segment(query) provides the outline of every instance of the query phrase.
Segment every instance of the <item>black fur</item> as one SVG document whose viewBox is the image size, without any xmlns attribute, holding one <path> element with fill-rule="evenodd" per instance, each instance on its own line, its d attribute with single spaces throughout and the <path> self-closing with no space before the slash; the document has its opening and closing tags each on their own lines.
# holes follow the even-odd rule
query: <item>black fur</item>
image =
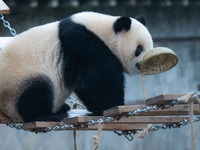
<svg viewBox="0 0 200 150">
<path fill-rule="evenodd" d="M 139 15 L 138 16 L 134 18 L 137 20 L 145 26 L 146 26 L 146 19 L 143 17 L 145 16 Z"/>
<path fill-rule="evenodd" d="M 140 45 L 138 45 L 136 51 L 135 52 L 135 56 L 138 57 L 143 51 L 143 47 Z"/>
<path fill-rule="evenodd" d="M 128 17 L 121 17 L 117 19 L 113 26 L 113 28 L 116 34 L 119 32 L 121 32 L 123 30 L 128 31 L 130 29 L 131 25 L 131 19 Z"/>
<path fill-rule="evenodd" d="M 57 114 L 53 114 L 52 112 L 54 96 L 54 91 L 53 86 L 49 78 L 45 76 L 37 76 L 39 77 L 32 78 L 27 80 L 22 87 L 23 90 L 20 95 L 17 101 L 17 109 L 19 113 L 25 122 L 36 121 L 61 121 L 65 116 L 59 113 Z"/>
<path fill-rule="evenodd" d="M 63 79 L 66 87 L 73 89 L 89 110 L 93 112 L 95 116 L 96 115 L 102 115 L 104 110 L 115 106 L 124 104 L 124 79 L 122 66 L 120 62 L 117 58 L 109 49 L 102 40 L 99 39 L 95 34 L 88 30 L 82 25 L 74 23 L 70 18 L 68 18 L 61 21 L 59 27 L 59 36 L 61 43 L 61 50 L 63 61 Z"/>
<path fill-rule="evenodd" d="M 60 107 L 59 113 L 67 114 L 65 113 L 71 109 L 65 102 L 61 108 Z"/>
</svg>

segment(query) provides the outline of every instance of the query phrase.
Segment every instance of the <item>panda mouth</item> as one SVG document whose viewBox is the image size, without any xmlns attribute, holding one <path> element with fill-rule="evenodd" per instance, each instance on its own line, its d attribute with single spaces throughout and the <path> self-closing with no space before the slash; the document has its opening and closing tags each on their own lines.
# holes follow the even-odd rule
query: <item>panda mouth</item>
<svg viewBox="0 0 200 150">
<path fill-rule="evenodd" d="M 136 65 L 137 69 L 141 71 L 141 63 L 136 63 Z"/>
</svg>

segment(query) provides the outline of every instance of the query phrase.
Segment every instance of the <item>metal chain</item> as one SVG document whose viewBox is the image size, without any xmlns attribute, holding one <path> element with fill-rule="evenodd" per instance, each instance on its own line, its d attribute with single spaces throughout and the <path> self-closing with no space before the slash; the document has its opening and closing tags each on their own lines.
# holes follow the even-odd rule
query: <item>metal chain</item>
<svg viewBox="0 0 200 150">
<path fill-rule="evenodd" d="M 10 123 L 6 124 L 11 128 L 14 128 L 18 130 L 30 131 L 31 130 L 25 129 L 24 129 L 22 124 Z"/>
<path fill-rule="evenodd" d="M 80 124 L 74 124 L 68 125 L 64 124 L 60 126 L 46 127 L 42 130 L 45 132 L 56 131 L 61 130 L 65 130 L 70 128 L 73 129 L 87 128 L 89 126 L 94 126 L 95 124 L 99 124 L 100 122 L 103 123 L 110 122 L 114 121 L 114 118 L 112 117 L 107 117 L 99 119 L 98 119 L 94 121 L 95 120 L 91 120 L 86 123 Z"/>
<path fill-rule="evenodd" d="M 146 106 L 141 109 L 136 109 L 131 112 L 128 112 L 126 115 L 130 116 L 135 115 L 139 115 L 141 113 L 146 113 L 151 111 L 152 110 L 159 110 L 160 108 L 163 109 L 167 109 L 175 105 L 179 104 L 182 100 L 178 99 L 176 99 L 172 101 L 164 104 L 153 106 L 149 107 L 151 106 Z"/>
<path fill-rule="evenodd" d="M 95 120 L 91 120 L 87 122 L 88 123 L 73 125 L 75 124 L 68 124 L 70 125 L 65 124 L 58 126 L 60 125 L 56 125 L 52 127 L 46 127 L 42 129 L 35 130 L 34 128 L 34 130 L 28 129 L 24 129 L 23 125 L 21 124 L 9 123 L 7 125 L 12 128 L 14 128 L 18 130 L 20 130 L 34 132 L 38 133 L 39 132 L 43 132 L 47 133 L 45 132 L 56 131 L 69 129 L 73 129 L 86 128 L 89 126 L 94 126 L 95 124 L 99 124 L 100 121 L 102 123 L 111 122 L 115 120 L 113 117 L 104 117 L 106 118 L 101 118 L 94 121 Z"/>
<path fill-rule="evenodd" d="M 133 112 L 129 112 L 125 115 L 131 116 L 132 115 L 138 115 L 143 112 L 146 113 L 146 112 L 150 112 L 152 110 L 157 110 L 161 108 L 162 109 L 167 109 L 174 106 L 175 105 L 177 105 L 181 103 L 183 101 L 179 98 L 177 98 L 167 103 L 154 106 L 151 107 L 147 106 L 146 106 L 141 109 L 137 109 L 132 111 Z M 198 91 L 194 93 L 191 97 L 193 99 L 199 99 L 200 97 L 200 91 Z"/>
<path fill-rule="evenodd" d="M 148 106 L 144 107 L 141 109 L 137 109 L 127 113 L 126 116 L 137 115 L 138 115 L 143 112 L 148 112 L 152 110 L 158 110 L 159 108 L 163 109 L 167 109 L 177 104 L 181 104 L 179 103 L 183 101 L 179 98 L 176 99 L 170 102 L 160 105 L 150 107 Z M 154 126 L 149 129 L 149 131 L 157 131 L 161 129 L 165 130 L 163 129 L 179 128 L 188 124 L 192 122 L 191 121 L 190 119 L 185 119 L 177 123 L 170 123 Z M 123 135 L 130 141 L 134 140 L 133 139 L 131 134 L 135 135 L 136 133 L 137 135 L 138 131 L 143 131 L 141 130 L 133 130 L 132 132 L 122 131 L 119 133 L 115 131 L 115 133 L 116 133 L 121 136 L 122 135 Z M 200 98 L 200 91 L 198 91 L 194 93 L 193 94 L 190 98 L 190 99 L 197 100 Z M 197 122 L 200 121 L 200 117 L 193 117 L 193 122 Z M 117 116 L 118 120 L 119 119 L 123 116 Z"/>
<path fill-rule="evenodd" d="M 153 131 L 157 131 L 162 129 L 162 130 L 174 128 L 181 128 L 179 127 L 184 126 L 192 122 L 191 121 L 190 119 L 185 119 L 177 123 L 170 123 L 159 125 L 154 126 L 150 128 L 148 132 Z M 139 131 L 143 131 L 143 128 L 142 130 L 138 130 L 126 131 L 121 131 L 121 134 L 119 131 L 115 131 L 113 132 L 120 136 L 122 136 L 122 135 L 126 137 L 129 141 L 132 141 L 133 139 L 133 135 L 137 134 Z M 200 121 L 200 117 L 193 117 L 193 122 L 197 122 Z"/>
<path fill-rule="evenodd" d="M 8 126 L 12 128 L 17 128 L 15 129 L 21 130 L 35 132 L 48 132 L 52 131 L 65 130 L 70 128 L 73 129 L 86 128 L 89 126 L 94 126 L 95 124 L 99 124 L 99 122 L 105 123 L 107 122 L 111 122 L 117 119 L 120 119 L 121 117 L 122 116 L 119 116 L 115 117 L 108 117 L 102 118 L 95 120 L 91 120 L 86 123 L 82 124 L 78 124 L 74 125 L 75 124 L 70 124 L 68 125 L 64 124 L 60 126 L 46 127 L 41 130 L 42 129 L 36 130 L 23 129 L 23 125 L 17 125 L 14 123 L 8 123 Z M 150 107 L 148 106 L 144 107 L 141 109 L 137 109 L 127 113 L 126 116 L 137 115 L 138 115 L 143 112 L 145 113 L 150 111 L 153 110 L 158 110 L 159 108 L 164 109 L 166 109 L 176 104 L 178 104 L 183 100 L 179 99 L 176 99 L 166 104 L 168 105 L 167 107 L 165 104 L 161 105 L 154 106 Z M 161 129 L 179 128 L 182 126 L 184 126 L 190 123 L 192 121 L 189 119 L 185 119 L 177 123 L 169 123 L 155 126 L 151 127 L 149 131 L 157 131 Z M 133 140 L 131 133 L 132 134 L 136 135 L 138 131 L 143 131 L 141 130 L 135 130 L 131 131 L 120 131 L 123 133 L 115 132 L 119 135 L 124 135 L 129 141 Z M 194 99 L 199 99 L 200 95 L 200 92 L 196 92 L 190 97 Z M 200 117 L 193 117 L 193 122 L 196 122 L 200 121 Z M 75 99 L 70 99 L 73 100 Z"/>
<path fill-rule="evenodd" d="M 177 123 L 169 123 L 155 126 L 151 127 L 149 131 L 157 131 L 161 129 L 165 130 L 163 129 L 180 128 L 182 126 L 184 126 L 192 122 L 190 119 L 185 119 Z M 200 121 L 200 117 L 193 117 L 193 122 L 196 122 Z"/>
<path fill-rule="evenodd" d="M 10 30 L 10 33 L 14 36 L 18 35 L 17 34 L 15 29 L 13 28 L 11 28 L 10 23 L 4 19 L 4 17 L 1 13 L 0 16 L 0 20 L 4 21 L 3 22 L 3 25 Z"/>
</svg>

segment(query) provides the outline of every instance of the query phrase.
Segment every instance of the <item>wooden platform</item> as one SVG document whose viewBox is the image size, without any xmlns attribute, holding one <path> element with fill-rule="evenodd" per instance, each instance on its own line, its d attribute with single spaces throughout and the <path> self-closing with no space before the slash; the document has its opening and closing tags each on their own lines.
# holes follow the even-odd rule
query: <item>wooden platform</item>
<svg viewBox="0 0 200 150">
<path fill-rule="evenodd" d="M 147 106 L 154 105 L 158 105 L 163 104 L 169 102 L 170 102 L 175 99 L 181 97 L 185 95 L 186 94 L 163 94 L 152 98 L 150 98 L 146 100 L 146 104 Z"/>
<path fill-rule="evenodd" d="M 117 131 L 122 130 L 120 131 L 129 130 L 137 130 L 145 128 L 148 125 L 140 124 L 106 124 L 103 126 L 103 130 L 106 131 Z M 29 129 L 34 130 L 42 129 L 46 127 L 52 127 L 56 125 L 63 125 L 63 122 L 28 122 L 30 123 L 25 123 L 24 126 L 25 129 Z M 98 130 L 98 125 L 96 124 L 93 126 L 88 126 L 87 128 L 83 128 L 71 129 L 70 128 L 66 130 Z"/>
<path fill-rule="evenodd" d="M 0 0 L 0 14 L 9 14 L 10 13 L 10 9 L 9 8 L 4 2 L 5 1 Z"/>
<path fill-rule="evenodd" d="M 138 114 L 141 116 L 163 116 L 180 115 L 188 115 L 189 107 L 188 105 L 176 105 L 172 107 L 167 109 L 153 110 L 149 111 L 151 112 L 143 113 Z M 124 114 L 137 109 L 141 109 L 146 106 L 144 105 L 132 105 L 128 106 L 117 106 L 104 111 L 104 116 L 115 116 Z M 194 114 L 196 115 L 200 115 L 199 109 L 199 105 L 194 105 Z"/>
<path fill-rule="evenodd" d="M 161 117 L 153 116 L 155 117 L 149 116 L 130 116 L 128 117 L 123 117 L 119 120 L 117 120 L 110 122 L 104 124 L 151 124 L 149 123 L 154 124 L 170 123 L 176 123 L 181 121 L 185 119 L 188 119 L 188 117 Z M 84 117 L 67 118 L 62 121 L 66 124 L 80 124 L 89 122 L 91 120 L 96 120 L 100 118 L 98 117 L 94 117 L 82 116 Z"/>
<path fill-rule="evenodd" d="M 81 128 L 80 126 L 92 120 L 95 121 L 101 118 L 110 117 L 114 117 L 115 119 L 114 121 L 110 122 L 106 122 L 104 125 L 103 130 L 137 130 L 145 128 L 148 124 L 158 124 L 177 123 L 185 119 L 188 119 L 188 115 L 189 107 L 187 104 L 180 104 L 178 105 L 174 105 L 174 106 L 167 109 L 152 110 L 148 112 L 144 112 L 137 115 L 128 116 L 126 115 L 128 112 L 132 112 L 133 110 L 140 109 L 140 110 L 146 106 L 147 105 L 138 105 L 120 106 L 114 107 L 104 111 L 104 116 L 87 116 L 70 118 L 66 118 L 61 122 L 34 122 L 24 123 L 24 129 L 29 129 L 35 131 L 41 130 L 47 127 L 60 126 L 64 124 L 69 125 L 75 125 L 75 126 L 79 125 L 79 128 L 73 129 L 69 128 L 66 130 L 97 130 L 99 125 L 95 124 L 94 126 L 89 126 L 86 128 Z M 147 102 L 150 105 L 164 104 L 165 103 L 173 100 L 184 95 L 185 94 L 164 94 L 148 99 Z M 12 121 L 1 112 L 0 113 L 0 123 L 5 124 L 6 122 L 6 124 L 11 122 Z M 194 104 L 194 115 L 200 115 L 199 104 Z M 120 116 L 120 117 L 119 121 L 115 116 Z"/>
</svg>

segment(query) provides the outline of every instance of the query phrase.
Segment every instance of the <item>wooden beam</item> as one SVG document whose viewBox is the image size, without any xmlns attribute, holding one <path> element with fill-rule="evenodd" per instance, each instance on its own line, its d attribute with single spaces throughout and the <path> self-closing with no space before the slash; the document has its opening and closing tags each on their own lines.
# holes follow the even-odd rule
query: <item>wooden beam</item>
<svg viewBox="0 0 200 150">
<path fill-rule="evenodd" d="M 94 121 L 98 119 L 103 118 L 103 116 L 77 116 L 79 117 L 65 118 L 64 118 L 63 122 L 66 124 L 74 124 L 85 123 L 91 120 L 95 120 Z"/>
<path fill-rule="evenodd" d="M 23 127 L 26 129 L 41 129 L 47 127 L 52 127 L 58 125 L 58 126 L 63 125 L 63 122 L 27 122 L 29 123 L 24 123 Z"/>
<path fill-rule="evenodd" d="M 147 106 L 152 105 L 158 105 L 166 103 L 171 101 L 177 98 L 184 96 L 186 94 L 163 94 L 152 98 L 150 98 L 146 100 L 146 104 Z"/>
<path fill-rule="evenodd" d="M 111 122 L 107 122 L 104 124 L 151 124 L 149 123 L 154 124 L 173 123 L 176 123 L 181 121 L 185 119 L 188 119 L 188 117 L 161 117 L 155 116 L 157 117 L 147 116 L 131 116 L 127 117 L 125 116 L 121 118 L 119 119 L 121 120 L 116 120 Z M 62 121 L 66 124 L 81 124 L 91 121 L 89 120 L 94 120 L 94 121 L 100 118 L 101 117 L 80 116 L 82 117 L 67 118 Z"/>
<path fill-rule="evenodd" d="M 129 116 L 131 117 L 126 118 L 128 117 L 122 117 L 118 122 L 117 120 L 109 123 L 112 124 L 116 124 L 114 123 L 120 124 L 118 123 L 133 124 L 158 124 L 173 123 L 177 123 L 185 119 L 187 119 L 190 117 L 163 117 L 153 116 L 155 117 L 151 116 Z"/>
<path fill-rule="evenodd" d="M 174 106 L 167 109 L 152 110 L 148 112 L 144 113 L 140 113 L 139 116 L 162 116 L 179 115 L 188 115 L 189 107 L 188 105 L 174 105 Z M 146 106 L 144 105 L 131 105 L 127 106 L 117 106 L 104 111 L 104 113 L 103 113 L 105 117 L 110 116 L 115 116 L 124 114 L 132 111 L 137 109 L 141 109 Z M 194 105 L 194 115 L 200 115 L 199 106 L 200 105 Z"/>
<path fill-rule="evenodd" d="M 146 128 L 147 125 L 141 124 L 104 124 L 103 129 L 105 131 L 112 131 L 110 130 L 114 131 L 131 130 L 137 130 L 141 129 Z M 30 123 L 25 123 L 23 127 L 25 128 L 23 129 L 30 129 L 34 131 L 34 130 L 36 131 L 40 129 L 41 129 L 41 132 L 43 128 L 48 127 L 52 127 L 56 125 L 60 126 L 61 124 L 62 126 L 63 122 L 28 122 Z M 72 129 L 70 128 L 66 130 L 98 130 L 98 124 L 93 125 L 95 126 L 89 126 L 86 128 Z"/>
<path fill-rule="evenodd" d="M 10 14 L 10 8 L 3 2 L 5 1 L 0 0 L 0 14 Z"/>
</svg>

